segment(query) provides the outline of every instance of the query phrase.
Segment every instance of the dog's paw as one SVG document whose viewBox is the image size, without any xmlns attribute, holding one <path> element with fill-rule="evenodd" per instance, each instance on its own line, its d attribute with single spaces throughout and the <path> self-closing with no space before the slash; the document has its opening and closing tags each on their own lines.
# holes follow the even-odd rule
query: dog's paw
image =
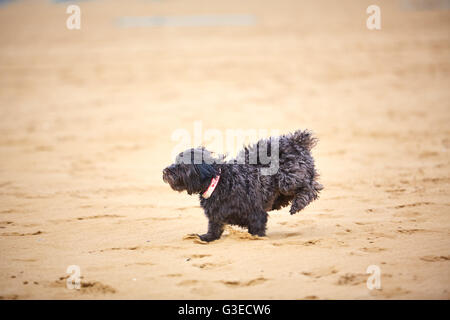
<svg viewBox="0 0 450 320">
<path fill-rule="evenodd" d="M 204 242 L 210 242 L 215 240 L 217 239 L 213 239 L 209 234 L 204 234 L 202 235 L 197 235 L 200 240 Z"/>
<path fill-rule="evenodd" d="M 209 242 L 213 240 L 210 240 L 209 241 L 205 238 L 201 238 L 205 235 L 193 234 L 189 234 L 185 236 L 184 235 L 183 240 L 194 240 L 195 243 L 203 244 L 207 244 Z"/>
<path fill-rule="evenodd" d="M 220 236 L 217 236 L 213 234 L 207 233 L 206 234 L 200 235 L 198 235 L 199 239 L 205 243 L 214 241 L 220 239 Z"/>
</svg>

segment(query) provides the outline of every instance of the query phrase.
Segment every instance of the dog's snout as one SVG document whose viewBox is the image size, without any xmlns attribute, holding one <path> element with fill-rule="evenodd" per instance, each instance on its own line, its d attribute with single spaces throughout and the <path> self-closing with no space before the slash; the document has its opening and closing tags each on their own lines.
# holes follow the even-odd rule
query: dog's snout
<svg viewBox="0 0 450 320">
<path fill-rule="evenodd" d="M 168 169 L 166 168 L 164 169 L 163 170 L 163 177 L 162 177 L 164 182 L 168 183 Z"/>
<path fill-rule="evenodd" d="M 174 171 L 175 167 L 175 165 L 173 164 L 169 166 L 164 169 L 163 172 L 164 174 L 168 174 Z"/>
<path fill-rule="evenodd" d="M 167 181 L 172 175 L 174 171 L 175 166 L 173 164 L 169 166 L 164 169 L 163 170 L 163 180 L 167 182 Z"/>
</svg>

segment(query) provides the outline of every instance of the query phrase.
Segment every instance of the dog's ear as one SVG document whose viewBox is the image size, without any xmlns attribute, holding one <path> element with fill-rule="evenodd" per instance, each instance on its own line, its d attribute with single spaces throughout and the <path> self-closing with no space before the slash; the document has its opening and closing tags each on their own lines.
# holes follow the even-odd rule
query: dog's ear
<svg viewBox="0 0 450 320">
<path fill-rule="evenodd" d="M 200 175 L 198 171 L 196 169 L 195 165 L 187 165 L 186 168 L 185 172 L 182 177 L 184 184 L 189 195 L 194 194 L 192 193 L 200 192 L 201 190 L 202 185 Z"/>
<path fill-rule="evenodd" d="M 196 164 L 194 165 L 196 170 L 198 173 L 201 181 L 203 182 L 206 180 L 207 180 L 211 179 L 217 175 L 217 171 L 215 169 L 212 165 L 205 163 L 201 163 L 203 164 Z"/>
<path fill-rule="evenodd" d="M 201 192 L 204 187 L 205 183 L 210 181 L 214 177 L 217 175 L 217 172 L 212 165 L 204 163 L 200 164 L 189 165 L 186 167 L 185 172 L 182 178 L 188 194 L 198 193 Z"/>
</svg>

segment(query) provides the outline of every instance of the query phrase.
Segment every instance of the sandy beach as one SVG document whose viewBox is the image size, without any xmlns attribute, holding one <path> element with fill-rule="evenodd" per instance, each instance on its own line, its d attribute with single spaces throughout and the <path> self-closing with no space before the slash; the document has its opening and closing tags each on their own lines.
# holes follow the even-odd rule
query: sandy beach
<svg viewBox="0 0 450 320">
<path fill-rule="evenodd" d="M 368 30 L 366 9 L 374 1 L 258 1 L 193 1 L 172 0 L 150 1 L 81 1 L 81 30 L 69 30 L 66 26 L 68 3 L 24 0 L 0 3 L 0 299 L 450 299 L 450 11 L 437 0 L 427 7 L 405 5 L 408 1 L 376 1 L 381 9 L 381 30 Z M 206 232 L 207 222 L 197 197 L 175 192 L 162 180 L 162 169 L 173 162 L 172 154 L 176 146 L 172 133 L 183 128 L 194 135 L 194 123 L 201 123 L 203 132 L 209 130 L 265 129 L 285 133 L 300 129 L 312 129 L 320 141 L 312 151 L 324 188 L 319 199 L 292 217 L 287 208 L 270 213 L 267 236 L 256 240 L 243 229 L 229 226 L 220 240 L 204 244 L 187 235 Z M 172 17 L 203 15 L 242 15 L 247 23 L 234 25 L 138 26 L 120 24 L 123 17 Z M 82 284 L 80 290 L 67 288 L 68 266 L 79 266 Z M 367 286 L 369 265 L 380 269 L 381 288 L 370 290 Z"/>
</svg>

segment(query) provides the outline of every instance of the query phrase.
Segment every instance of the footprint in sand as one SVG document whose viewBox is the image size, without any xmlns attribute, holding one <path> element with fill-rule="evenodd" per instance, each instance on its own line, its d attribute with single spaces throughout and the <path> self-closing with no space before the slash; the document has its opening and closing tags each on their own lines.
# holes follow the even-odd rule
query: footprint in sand
<svg viewBox="0 0 450 320">
<path fill-rule="evenodd" d="M 194 254 L 186 256 L 187 258 L 192 259 L 200 259 L 202 258 L 212 256 L 209 254 Z"/>
<path fill-rule="evenodd" d="M 45 233 L 41 231 L 37 231 L 33 233 L 19 233 L 17 232 L 5 233 L 0 234 L 3 236 L 32 236 L 37 235 Z"/>
<path fill-rule="evenodd" d="M 372 236 L 376 238 L 382 238 L 395 239 L 396 237 L 396 236 L 384 233 L 378 232 L 371 232 L 367 233 L 371 236 Z"/>
<path fill-rule="evenodd" d="M 375 223 L 373 222 L 361 222 L 357 221 L 359 222 L 354 222 L 354 224 L 362 226 L 369 225 L 371 225 Z"/>
<path fill-rule="evenodd" d="M 450 259 L 450 255 L 444 256 L 436 256 L 428 255 L 430 256 L 426 256 L 419 258 L 422 260 L 428 262 L 436 262 L 449 261 Z"/>
<path fill-rule="evenodd" d="M 415 211 L 411 212 L 410 211 L 406 212 L 401 212 L 393 214 L 394 217 L 397 217 L 416 218 L 422 215 L 421 213 Z"/>
<path fill-rule="evenodd" d="M 320 218 L 332 219 L 336 219 L 344 217 L 343 215 L 326 214 L 318 214 L 316 215 Z"/>
<path fill-rule="evenodd" d="M 197 294 L 203 296 L 211 296 L 214 292 L 214 290 L 206 285 L 201 285 L 203 286 L 192 288 L 191 291 L 192 293 Z"/>
<path fill-rule="evenodd" d="M 197 280 L 184 280 L 176 284 L 179 286 L 190 286 L 198 284 L 200 282 Z"/>
<path fill-rule="evenodd" d="M 338 270 L 333 266 L 329 267 L 327 267 L 318 269 L 311 271 L 305 272 L 301 272 L 302 276 L 303 275 L 317 279 L 319 279 L 319 278 L 331 275 L 338 273 Z"/>
<path fill-rule="evenodd" d="M 115 215 L 111 215 L 105 214 L 107 215 L 97 215 L 93 216 L 79 217 L 75 219 L 78 220 L 86 220 L 93 219 L 110 218 L 116 218 L 123 217 L 125 216 Z M 70 221 L 72 220 L 67 220 Z"/>
<path fill-rule="evenodd" d="M 298 232 L 292 232 L 290 233 L 286 233 L 285 238 L 294 237 L 302 235 L 302 233 Z"/>
<path fill-rule="evenodd" d="M 6 294 L 8 295 L 0 296 L 0 300 L 15 300 L 22 299 L 19 295 L 15 294 Z"/>
<path fill-rule="evenodd" d="M 245 287 L 262 284 L 263 283 L 269 280 L 263 277 L 259 277 L 248 281 L 223 280 L 219 281 L 221 283 L 229 287 L 237 288 L 240 287 Z"/>
<path fill-rule="evenodd" d="M 226 229 L 227 234 L 225 234 L 225 238 L 233 239 L 238 241 L 243 240 L 264 240 L 268 238 L 266 237 L 261 237 L 252 235 L 246 231 L 244 231 L 237 229 L 228 226 Z"/>
<path fill-rule="evenodd" d="M 394 287 L 396 288 L 392 288 L 386 289 L 387 288 L 382 288 L 379 290 L 372 290 L 370 293 L 371 295 L 376 296 L 381 296 L 384 298 L 391 298 L 403 295 L 410 293 L 410 291 L 408 290 L 406 290 L 400 287 Z"/>
<path fill-rule="evenodd" d="M 110 251 L 118 251 L 127 250 L 131 251 L 140 250 L 147 250 L 151 249 L 160 250 L 165 250 L 169 249 L 174 250 L 182 249 L 181 247 L 168 245 L 161 245 L 159 246 L 140 246 L 126 247 L 122 247 L 104 248 L 106 249 L 88 251 L 88 253 L 92 253 Z"/>
<path fill-rule="evenodd" d="M 157 246 L 152 246 L 142 247 L 142 249 L 151 249 L 168 250 L 176 250 L 185 249 L 179 246 L 167 245 L 159 245 Z"/>
<path fill-rule="evenodd" d="M 194 264 L 192 265 L 201 269 L 207 270 L 212 269 L 223 267 L 229 264 L 230 264 L 230 262 L 214 263 L 205 262 L 205 263 L 198 264 Z"/>
<path fill-rule="evenodd" d="M 293 245 L 308 246 L 312 246 L 317 245 L 323 240 L 321 239 L 312 239 L 314 240 L 300 241 L 293 241 L 277 242 L 273 242 L 272 245 L 275 246 L 280 246 Z"/>
<path fill-rule="evenodd" d="M 26 280 L 21 282 L 23 283 L 21 284 L 26 285 L 30 284 L 39 285 L 39 282 L 35 281 L 28 281 Z"/>
<path fill-rule="evenodd" d="M 378 247 L 364 247 L 359 249 L 361 250 L 361 251 L 369 253 L 376 253 L 384 251 L 388 250 L 387 249 Z"/>
<path fill-rule="evenodd" d="M 406 189 L 402 188 L 398 188 L 394 189 L 388 189 L 384 190 L 385 192 L 394 194 L 398 194 L 402 193 L 406 191 Z"/>
<path fill-rule="evenodd" d="M 440 183 L 448 183 L 450 182 L 450 178 L 446 177 L 438 177 L 436 178 L 426 178 L 422 179 L 423 182 Z"/>
<path fill-rule="evenodd" d="M 89 251 L 89 253 L 100 252 L 110 251 L 127 250 L 136 250 L 142 248 L 138 246 L 133 246 L 135 247 L 117 247 L 102 249 L 98 251 Z"/>
<path fill-rule="evenodd" d="M 421 206 L 431 205 L 435 203 L 429 202 L 416 202 L 418 203 L 405 204 L 392 207 L 389 207 L 395 209 L 400 209 L 412 207 Z"/>
<path fill-rule="evenodd" d="M 428 230 L 422 229 L 398 229 L 397 231 L 398 233 L 407 234 L 412 234 L 420 232 L 429 232 Z"/>
<path fill-rule="evenodd" d="M 316 221 L 311 219 L 302 219 L 304 220 L 297 221 L 293 223 L 290 222 L 285 224 L 289 224 L 289 227 L 293 228 L 295 227 L 299 227 L 307 225 L 311 225 L 316 223 Z"/>
<path fill-rule="evenodd" d="M 352 230 L 348 228 L 346 228 L 338 224 L 335 225 L 338 227 L 340 227 L 344 229 L 343 231 L 337 232 L 334 234 L 342 236 L 343 235 L 348 235 L 352 233 Z"/>
<path fill-rule="evenodd" d="M 16 213 L 20 213 L 21 211 L 14 209 L 4 209 L 6 210 L 2 210 L 1 209 L 0 214 L 5 214 Z"/>
<path fill-rule="evenodd" d="M 6 295 L 0 296 L 0 300 L 18 300 L 20 298 L 19 295 L 13 294 L 9 294 L 11 295 Z"/>
<path fill-rule="evenodd" d="M 114 288 L 108 285 L 102 283 L 98 281 L 86 281 L 83 276 L 81 276 L 80 289 L 78 290 L 70 290 L 76 292 L 83 293 L 81 294 L 92 293 L 113 294 L 117 292 Z M 52 282 L 49 287 L 62 287 L 66 288 L 66 281 L 70 275 L 60 277 L 58 280 Z"/>
<path fill-rule="evenodd" d="M 135 262 L 137 263 L 126 264 L 125 267 L 132 266 L 130 265 L 145 266 L 151 266 L 155 265 L 154 263 L 150 262 Z"/>
<path fill-rule="evenodd" d="M 313 239 L 315 240 L 310 240 L 300 243 L 304 246 L 313 246 L 318 244 L 323 240 L 321 239 Z"/>
<path fill-rule="evenodd" d="M 42 194 L 30 194 L 19 192 L 13 192 L 15 193 L 11 193 L 7 194 L 10 195 L 14 196 L 18 198 L 27 199 L 48 199 L 52 197 L 52 195 Z"/>
<path fill-rule="evenodd" d="M 8 226 L 11 226 L 15 224 L 11 221 L 1 221 L 0 224 L 0 228 L 4 229 L 5 228 Z"/>
<path fill-rule="evenodd" d="M 172 274 L 168 274 L 164 276 L 166 277 L 173 278 L 178 277 L 182 277 L 183 275 L 178 273 L 174 273 Z"/>
<path fill-rule="evenodd" d="M 179 219 L 176 217 L 148 217 L 146 218 L 137 219 L 134 221 L 149 221 L 147 220 L 154 221 L 166 221 Z M 121 223 L 128 223 L 128 221 L 124 220 L 122 220 L 118 222 Z"/>
<path fill-rule="evenodd" d="M 199 206 L 192 206 L 190 207 L 181 207 L 175 208 L 175 210 L 182 211 L 190 209 L 201 209 L 201 207 Z"/>
<path fill-rule="evenodd" d="M 13 183 L 11 181 L 7 181 L 5 182 L 1 182 L 0 184 L 0 188 L 7 187 L 5 186 L 9 186 Z"/>
<path fill-rule="evenodd" d="M 198 268 L 206 270 L 211 269 L 222 267 L 230 263 L 231 262 L 226 261 L 225 262 L 217 263 L 206 262 L 193 264 L 193 266 Z M 191 254 L 193 255 L 184 256 L 186 259 L 186 261 L 189 261 L 197 259 L 201 259 L 212 256 L 209 254 Z"/>
<path fill-rule="evenodd" d="M 368 213 L 382 213 L 383 211 L 383 209 L 377 208 L 371 208 L 364 210 Z"/>
<path fill-rule="evenodd" d="M 306 296 L 302 299 L 307 300 L 317 300 L 320 298 L 314 295 L 308 295 L 310 296 Z"/>
<path fill-rule="evenodd" d="M 13 259 L 13 261 L 26 262 L 35 262 L 39 260 L 35 259 Z"/>
<path fill-rule="evenodd" d="M 192 265 L 201 269 L 213 269 L 217 267 L 218 267 L 222 266 L 220 264 L 210 263 L 204 263 L 200 264 L 194 264 Z"/>
<path fill-rule="evenodd" d="M 208 286 L 206 282 L 202 282 L 197 280 L 184 280 L 176 284 L 179 286 L 186 287 L 192 287 L 191 291 L 192 293 L 204 296 L 209 296 L 214 293 L 214 290 L 210 287 Z"/>
<path fill-rule="evenodd" d="M 80 288 L 81 293 L 95 293 L 112 294 L 116 293 L 116 290 L 110 286 L 97 281 L 92 281 L 86 282 L 82 281 L 81 284 L 81 290 Z"/>
<path fill-rule="evenodd" d="M 355 286 L 361 284 L 366 283 L 369 276 L 368 274 L 347 273 L 347 274 L 340 276 L 337 282 L 335 283 L 338 285 L 344 285 Z"/>
<path fill-rule="evenodd" d="M 433 157 L 435 157 L 439 155 L 439 153 L 435 151 L 424 151 L 419 154 L 419 158 L 423 159 Z"/>
</svg>

